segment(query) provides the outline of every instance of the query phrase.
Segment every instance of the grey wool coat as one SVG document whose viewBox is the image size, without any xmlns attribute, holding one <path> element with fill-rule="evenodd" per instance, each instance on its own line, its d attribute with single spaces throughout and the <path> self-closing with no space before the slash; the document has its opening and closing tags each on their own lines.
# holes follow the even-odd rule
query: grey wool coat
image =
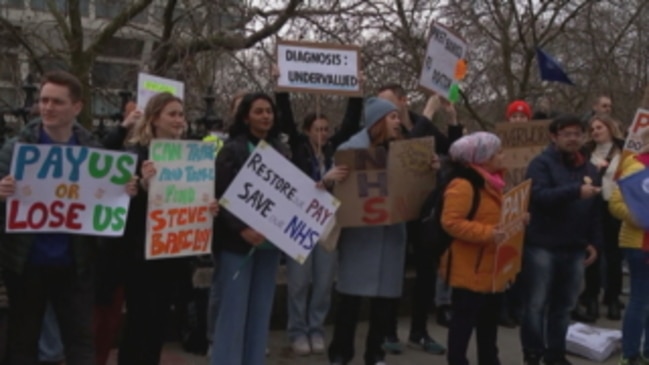
<svg viewBox="0 0 649 365">
<path fill-rule="evenodd" d="M 373 297 L 396 298 L 401 296 L 403 283 L 406 248 L 406 223 L 400 223 L 391 225 L 364 227 L 342 228 L 338 244 L 338 270 L 337 291 L 344 294 L 367 297 Z M 340 146 L 337 150 L 356 149 L 365 149 L 371 146 L 369 135 L 366 128 L 355 135 L 348 141 Z"/>
</svg>

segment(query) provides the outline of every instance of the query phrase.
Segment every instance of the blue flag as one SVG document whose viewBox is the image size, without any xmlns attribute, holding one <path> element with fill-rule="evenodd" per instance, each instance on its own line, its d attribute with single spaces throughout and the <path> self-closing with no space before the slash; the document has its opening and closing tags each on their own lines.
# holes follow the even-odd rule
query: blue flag
<svg viewBox="0 0 649 365">
<path fill-rule="evenodd" d="M 552 81 L 573 85 L 575 84 L 572 81 L 568 76 L 561 66 L 553 57 L 549 55 L 539 48 L 536 48 L 536 52 L 538 64 L 540 72 L 540 76 L 542 80 L 547 81 Z"/>
<path fill-rule="evenodd" d="M 641 171 L 619 180 L 618 184 L 624 200 L 631 214 L 642 229 L 649 232 L 649 169 L 646 168 Z"/>
</svg>

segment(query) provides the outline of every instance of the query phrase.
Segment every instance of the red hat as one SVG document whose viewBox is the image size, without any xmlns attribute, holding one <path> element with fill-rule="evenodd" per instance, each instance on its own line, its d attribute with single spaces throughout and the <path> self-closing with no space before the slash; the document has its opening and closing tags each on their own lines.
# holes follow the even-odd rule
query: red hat
<svg viewBox="0 0 649 365">
<path fill-rule="evenodd" d="M 508 120 L 513 114 L 518 112 L 522 113 L 528 117 L 528 119 L 532 119 L 532 112 L 530 107 L 529 104 L 522 100 L 515 100 L 514 102 L 510 103 L 508 107 L 507 106 L 506 117 Z"/>
</svg>

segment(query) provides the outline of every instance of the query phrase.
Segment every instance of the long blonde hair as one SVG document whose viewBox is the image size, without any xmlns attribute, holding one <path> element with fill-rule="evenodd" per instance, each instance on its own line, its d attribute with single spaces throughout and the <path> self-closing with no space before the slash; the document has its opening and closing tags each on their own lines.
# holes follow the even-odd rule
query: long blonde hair
<svg viewBox="0 0 649 365">
<path fill-rule="evenodd" d="M 173 102 L 177 102 L 183 105 L 182 99 L 168 92 L 164 92 L 156 95 L 149 100 L 145 108 L 143 118 L 140 119 L 134 128 L 132 137 L 129 140 L 129 144 L 134 145 L 148 146 L 153 138 L 155 137 L 155 128 L 152 123 L 159 118 L 164 108 L 169 104 Z"/>
<path fill-rule="evenodd" d="M 608 129 L 612 139 L 623 139 L 622 133 L 620 130 L 620 122 L 608 115 L 604 114 L 600 114 L 592 117 L 589 122 L 589 128 L 597 121 L 601 122 Z M 589 132 L 589 137 L 591 134 Z"/>
</svg>

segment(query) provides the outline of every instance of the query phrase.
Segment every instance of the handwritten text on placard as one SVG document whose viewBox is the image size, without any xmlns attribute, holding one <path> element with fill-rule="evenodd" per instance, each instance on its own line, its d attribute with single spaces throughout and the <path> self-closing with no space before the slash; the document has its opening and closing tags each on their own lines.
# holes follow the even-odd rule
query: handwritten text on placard
<svg viewBox="0 0 649 365">
<path fill-rule="evenodd" d="M 8 216 L 6 222 L 7 232 L 62 232 L 103 236 L 119 236 L 123 234 L 130 199 L 125 190 L 125 185 L 130 181 L 136 167 L 136 156 L 129 153 L 117 152 L 79 146 L 55 145 L 37 145 L 17 143 L 14 148 L 11 173 L 16 180 L 16 194 L 7 201 Z"/>
<path fill-rule="evenodd" d="M 252 153 L 221 199 L 221 205 L 248 225 L 262 234 L 272 243 L 300 263 L 304 262 L 333 218 L 339 204 L 337 200 L 327 192 L 316 188 L 316 183 L 297 168 L 269 145 L 262 141 Z"/>
<path fill-rule="evenodd" d="M 157 173 L 152 181 L 149 189 L 146 254 L 147 259 L 156 259 L 208 254 L 211 248 L 212 226 L 213 218 L 209 211 L 209 204 L 213 200 L 214 190 L 214 144 L 191 141 L 153 140 L 150 147 L 150 159 L 154 162 Z"/>
</svg>

